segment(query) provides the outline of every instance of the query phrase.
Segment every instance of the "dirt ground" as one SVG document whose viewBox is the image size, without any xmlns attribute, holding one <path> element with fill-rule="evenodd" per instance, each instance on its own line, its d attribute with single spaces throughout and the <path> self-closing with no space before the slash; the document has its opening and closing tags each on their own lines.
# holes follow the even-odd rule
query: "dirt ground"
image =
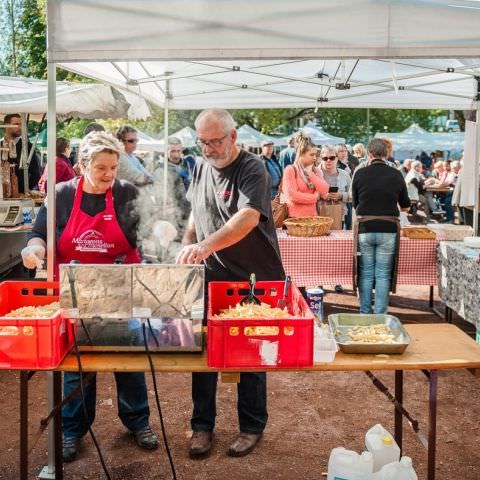
<svg viewBox="0 0 480 480">
<path fill-rule="evenodd" d="M 268 401 L 270 418 L 262 441 L 251 455 L 238 459 L 227 457 L 225 453 L 237 430 L 235 385 L 219 383 L 218 400 L 218 416 L 214 448 L 210 457 L 199 462 L 188 459 L 189 418 L 191 410 L 190 389 L 190 374 L 158 374 L 158 381 L 169 442 L 179 479 L 196 480 L 321 479 L 326 469 L 331 448 L 341 446 L 362 452 L 365 432 L 376 423 L 381 423 L 393 433 L 393 407 L 381 393 L 376 390 L 364 373 L 325 372 L 321 373 L 273 373 L 268 375 Z M 478 448 L 480 433 L 480 392 L 477 379 L 467 371 L 444 371 L 439 374 L 438 417 L 437 480 L 480 480 L 480 452 Z M 164 447 L 150 453 L 138 449 L 125 431 L 116 414 L 116 395 L 112 374 L 99 375 L 97 402 L 97 417 L 94 428 L 113 479 L 172 479 Z M 0 480 L 18 479 L 19 435 L 19 373 L 0 371 L 2 416 L 0 443 Z M 391 302 L 391 311 L 403 321 L 421 323 L 442 321 L 428 309 L 428 287 L 401 287 Z M 404 396 L 406 409 L 419 421 L 423 432 L 427 434 L 428 394 L 428 381 L 421 372 L 405 372 Z M 65 466 L 65 479 L 80 480 L 105 478 L 90 438 L 84 438 L 79 460 Z M 41 417 L 46 415 L 46 375 L 38 372 L 30 382 L 30 442 L 35 438 Z M 426 451 L 408 425 L 404 421 L 404 454 L 412 457 L 419 479 L 426 479 Z M 47 460 L 47 436 L 43 435 L 32 450 L 29 465 L 30 478 L 35 479 Z M 328 291 L 326 298 L 326 313 L 353 310 L 357 303 L 356 298 L 347 293 L 339 295 Z M 160 429 L 151 380 L 148 376 L 152 425 L 159 434 Z M 393 373 L 383 372 L 377 376 L 393 390 Z M 456 318 L 455 323 L 467 331 L 473 328 Z"/>
</svg>

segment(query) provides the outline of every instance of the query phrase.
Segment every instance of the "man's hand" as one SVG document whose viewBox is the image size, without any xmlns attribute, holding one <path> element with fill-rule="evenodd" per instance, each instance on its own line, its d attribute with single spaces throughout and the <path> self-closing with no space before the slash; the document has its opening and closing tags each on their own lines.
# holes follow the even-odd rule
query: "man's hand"
<svg viewBox="0 0 480 480">
<path fill-rule="evenodd" d="M 176 261 L 177 264 L 199 264 L 211 255 L 212 250 L 210 249 L 202 243 L 196 243 L 184 246 L 177 256 Z"/>
</svg>

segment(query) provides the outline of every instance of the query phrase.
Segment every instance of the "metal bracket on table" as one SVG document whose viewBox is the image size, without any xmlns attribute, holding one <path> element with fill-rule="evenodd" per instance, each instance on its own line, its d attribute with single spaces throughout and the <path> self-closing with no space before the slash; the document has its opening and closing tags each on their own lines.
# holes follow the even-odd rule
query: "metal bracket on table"
<svg viewBox="0 0 480 480">
<path fill-rule="evenodd" d="M 420 431 L 419 426 L 418 420 L 414 419 L 411 415 L 399 401 L 395 397 L 389 390 L 387 386 L 380 381 L 371 371 L 365 371 L 365 374 L 369 377 L 373 384 L 380 392 L 384 394 L 387 398 L 394 406 L 396 411 L 400 412 L 402 416 L 406 418 L 412 429 L 416 434 L 423 446 L 428 449 L 428 441 L 424 434 Z"/>
</svg>

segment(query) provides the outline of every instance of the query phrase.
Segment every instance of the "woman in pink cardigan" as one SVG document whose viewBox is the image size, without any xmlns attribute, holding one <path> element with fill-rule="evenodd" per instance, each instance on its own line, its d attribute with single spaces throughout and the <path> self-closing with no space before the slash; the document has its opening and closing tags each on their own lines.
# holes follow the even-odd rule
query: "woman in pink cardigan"
<svg viewBox="0 0 480 480">
<path fill-rule="evenodd" d="M 317 159 L 318 148 L 312 143 L 309 137 L 299 133 L 296 138 L 297 147 L 295 160 L 294 164 L 286 167 L 284 171 L 282 187 L 288 207 L 289 217 L 297 217 L 314 216 L 318 215 L 317 210 L 317 203 L 320 198 L 326 199 L 328 194 L 329 187 L 328 183 L 324 180 L 321 169 L 315 166 Z"/>
</svg>

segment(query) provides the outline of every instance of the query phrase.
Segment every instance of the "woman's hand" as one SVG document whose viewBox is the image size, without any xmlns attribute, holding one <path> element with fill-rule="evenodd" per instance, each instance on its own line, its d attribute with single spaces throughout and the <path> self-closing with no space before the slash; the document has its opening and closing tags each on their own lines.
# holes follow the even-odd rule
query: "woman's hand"
<svg viewBox="0 0 480 480">
<path fill-rule="evenodd" d="M 341 201 L 343 197 L 343 194 L 339 192 L 330 192 L 332 193 L 328 193 L 327 200 L 336 201 Z"/>
<path fill-rule="evenodd" d="M 46 251 L 45 247 L 37 244 L 29 245 L 22 249 L 21 253 L 23 264 L 27 269 L 42 268 L 43 264 L 43 261 L 45 257 Z"/>
</svg>

